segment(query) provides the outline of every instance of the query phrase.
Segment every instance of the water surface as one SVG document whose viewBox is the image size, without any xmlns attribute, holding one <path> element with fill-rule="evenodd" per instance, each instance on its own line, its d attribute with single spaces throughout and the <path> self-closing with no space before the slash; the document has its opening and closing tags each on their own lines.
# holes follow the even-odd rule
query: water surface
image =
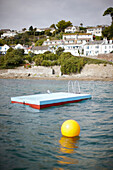
<svg viewBox="0 0 113 170">
<path fill-rule="evenodd" d="M 0 150 L 0 170 L 25 169 L 29 170 L 34 169 L 38 170 L 42 169 L 57 170 L 68 169 L 66 170 L 83 169 L 113 169 L 113 82 L 89 81 L 80 81 L 81 91 L 84 92 L 90 93 L 94 96 L 92 99 L 83 101 L 78 103 L 67 104 L 62 106 L 47 108 L 48 109 L 37 110 L 24 105 L 15 104 L 11 104 L 10 98 L 16 96 L 33 94 L 42 93 L 46 93 L 48 89 L 52 92 L 61 91 L 67 91 L 67 85 L 68 81 L 44 80 L 2 80 L 1 78 L 0 83 Z M 81 129 L 80 136 L 76 138 L 70 138 L 62 137 L 60 132 L 60 128 L 63 122 L 68 119 L 73 119 L 77 121 L 80 125 Z"/>
</svg>

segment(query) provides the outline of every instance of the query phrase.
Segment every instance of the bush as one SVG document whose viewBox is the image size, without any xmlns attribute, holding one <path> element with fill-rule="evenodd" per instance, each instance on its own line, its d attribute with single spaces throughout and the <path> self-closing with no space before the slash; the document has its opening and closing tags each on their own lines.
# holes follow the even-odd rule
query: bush
<svg viewBox="0 0 113 170">
<path fill-rule="evenodd" d="M 43 58 L 40 56 L 34 58 L 36 59 L 34 60 L 36 65 L 39 66 L 41 66 L 43 61 Z"/>
<path fill-rule="evenodd" d="M 51 66 L 51 61 L 43 60 L 41 66 L 46 66 L 47 67 Z"/>
<path fill-rule="evenodd" d="M 44 60 L 51 60 L 51 61 L 59 59 L 57 58 L 59 57 L 55 54 L 51 53 L 47 54 L 44 54 L 43 57 Z"/>
<path fill-rule="evenodd" d="M 13 49 L 12 51 L 12 49 L 8 51 L 5 56 L 3 56 L 0 60 L 0 64 L 1 68 L 12 68 L 22 65 L 20 64 L 24 64 L 24 60 L 23 53 L 24 55 L 24 50 L 19 49 L 21 50 L 15 50 Z"/>
<path fill-rule="evenodd" d="M 63 53 L 60 57 L 59 61 L 60 59 L 61 69 L 62 73 L 65 74 L 78 73 L 76 72 L 80 73 L 82 69 L 85 64 L 85 62 L 84 58 L 77 57 L 72 55 L 69 53 Z"/>
</svg>

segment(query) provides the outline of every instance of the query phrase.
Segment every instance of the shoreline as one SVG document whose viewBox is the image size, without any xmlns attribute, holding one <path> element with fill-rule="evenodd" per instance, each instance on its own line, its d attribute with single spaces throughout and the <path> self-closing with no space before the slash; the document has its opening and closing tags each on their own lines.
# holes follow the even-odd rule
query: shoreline
<svg viewBox="0 0 113 170">
<path fill-rule="evenodd" d="M 0 79 L 23 79 L 46 80 L 75 80 L 92 81 L 113 81 L 113 65 L 106 64 L 108 65 L 100 64 L 86 64 L 82 70 L 81 73 L 79 73 L 68 75 L 61 74 L 60 66 L 47 67 L 39 66 L 32 66 L 32 68 L 27 68 L 29 69 L 24 68 L 24 66 L 19 67 L 14 69 L 1 69 L 0 72 Z M 53 75 L 53 71 L 54 69 L 54 73 Z"/>
<path fill-rule="evenodd" d="M 22 80 L 62 80 L 60 81 L 65 80 L 73 80 L 77 81 L 75 80 L 82 81 L 113 81 L 113 78 L 106 78 L 92 77 L 81 77 L 79 78 L 71 76 L 65 77 L 61 76 L 63 77 L 30 77 L 22 76 L 24 77 L 18 76 L 13 77 L 15 76 L 0 76 L 0 79 L 13 79 L 17 80 L 15 79 Z"/>
</svg>

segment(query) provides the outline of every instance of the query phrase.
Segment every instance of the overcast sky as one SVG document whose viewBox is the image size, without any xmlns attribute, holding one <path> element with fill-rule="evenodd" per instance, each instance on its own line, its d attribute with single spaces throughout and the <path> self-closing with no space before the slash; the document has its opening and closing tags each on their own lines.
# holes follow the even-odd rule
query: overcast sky
<svg viewBox="0 0 113 170">
<path fill-rule="evenodd" d="M 103 16 L 104 11 L 109 7 L 113 7 L 113 0 L 0 0 L 0 29 L 4 29 L 7 28 L 16 30 L 21 30 L 22 28 L 26 28 L 28 29 L 31 25 L 38 28 L 49 27 L 53 24 L 57 24 L 60 20 L 71 21 L 74 26 L 79 26 L 81 22 L 85 26 L 93 26 L 105 24 L 109 25 L 111 24 L 111 20 L 110 16 Z"/>
</svg>

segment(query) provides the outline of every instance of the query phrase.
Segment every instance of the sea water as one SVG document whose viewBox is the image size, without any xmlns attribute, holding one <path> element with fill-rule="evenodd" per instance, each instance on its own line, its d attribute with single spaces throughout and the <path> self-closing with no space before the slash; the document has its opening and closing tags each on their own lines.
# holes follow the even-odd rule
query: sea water
<svg viewBox="0 0 113 170">
<path fill-rule="evenodd" d="M 61 170 L 90 169 L 108 170 L 113 169 L 113 82 L 95 81 L 80 81 L 81 93 L 88 93 L 92 94 L 92 99 L 86 100 L 81 102 L 63 105 L 62 106 L 52 107 L 40 110 L 34 109 L 30 107 L 25 105 L 15 104 L 11 104 L 11 97 L 26 95 L 45 93 L 49 90 L 53 92 L 67 91 L 68 87 L 67 88 L 68 81 L 48 80 L 15 80 L 7 79 L 5 80 L 1 79 L 0 82 L 0 169 L 3 170 L 33 170 L 47 169 L 50 170 Z M 79 123 L 81 130 L 79 137 L 71 138 L 63 137 L 61 134 L 60 129 L 63 122 L 69 119 L 74 119 Z"/>
</svg>

